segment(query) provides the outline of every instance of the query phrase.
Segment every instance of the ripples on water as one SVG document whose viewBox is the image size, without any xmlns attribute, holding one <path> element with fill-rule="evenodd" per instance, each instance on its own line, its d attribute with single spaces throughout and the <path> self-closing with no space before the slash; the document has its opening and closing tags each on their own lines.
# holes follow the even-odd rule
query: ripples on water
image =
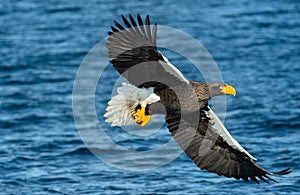
<svg viewBox="0 0 300 195">
<path fill-rule="evenodd" d="M 29 1 L 3 0 L 0 6 L 1 36 L 0 97 L 0 185 L 2 194 L 17 193 L 23 192 L 25 194 L 52 193 L 80 194 L 87 193 L 128 193 L 133 194 L 152 193 L 190 193 L 205 194 L 210 193 L 227 194 L 232 192 L 239 194 L 299 194 L 300 179 L 299 170 L 300 155 L 299 151 L 300 107 L 300 54 L 300 1 L 237 1 L 216 2 L 204 1 L 200 3 L 164 1 L 139 2 L 117 1 Z M 222 72 L 224 80 L 237 88 L 238 95 L 234 98 L 228 98 L 228 108 L 226 124 L 234 136 L 259 159 L 259 164 L 274 171 L 289 167 L 293 168 L 293 173 L 283 178 L 278 178 L 279 184 L 259 185 L 224 178 L 199 170 L 184 154 L 171 163 L 156 170 L 145 172 L 126 172 L 109 166 L 95 158 L 84 145 L 75 129 L 71 106 L 72 100 L 71 94 L 76 71 L 85 54 L 99 41 L 104 38 L 113 20 L 119 20 L 119 14 L 147 13 L 160 24 L 178 28 L 200 40 L 213 56 Z M 136 149 L 146 150 L 170 138 L 167 130 L 163 129 L 151 139 L 141 138 L 131 146 Z M 118 75 L 113 69 L 107 69 L 110 80 L 97 100 L 99 116 L 103 111 L 112 89 L 113 84 Z M 202 80 L 185 67 L 187 62 L 171 55 L 170 60 L 182 70 L 189 79 Z M 126 137 L 119 137 L 115 134 L 117 142 L 128 146 Z M 121 130 L 116 128 L 109 128 L 110 135 Z"/>
</svg>

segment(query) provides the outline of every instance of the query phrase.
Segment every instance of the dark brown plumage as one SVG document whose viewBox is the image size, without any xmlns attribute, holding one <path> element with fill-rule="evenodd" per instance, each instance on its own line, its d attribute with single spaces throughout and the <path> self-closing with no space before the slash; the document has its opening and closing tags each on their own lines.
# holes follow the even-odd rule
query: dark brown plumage
<svg viewBox="0 0 300 195">
<path fill-rule="evenodd" d="M 166 60 L 162 54 L 157 49 L 156 45 L 157 23 L 151 29 L 149 16 L 147 14 L 144 23 L 141 16 L 137 14 L 137 21 L 130 14 L 128 21 L 122 14 L 122 18 L 126 28 L 118 22 L 114 21 L 115 27 L 111 27 L 112 31 L 108 32 L 109 36 L 107 43 L 108 53 L 114 68 L 130 82 L 139 87 L 153 87 L 155 94 L 160 97 L 160 104 L 164 105 L 165 109 L 152 109 L 148 105 L 148 110 L 150 114 L 164 113 L 168 124 L 168 128 L 177 143 L 198 167 L 205 170 L 236 179 L 242 179 L 246 181 L 252 180 L 259 183 L 258 179 L 266 182 L 275 180 L 269 177 L 271 174 L 275 176 L 288 174 L 292 171 L 289 168 L 279 172 L 269 172 L 257 165 L 250 155 L 242 149 L 238 144 L 234 145 L 231 139 L 219 133 L 225 129 L 218 129 L 221 125 L 215 125 L 218 121 L 208 106 L 208 100 L 216 95 L 225 95 L 220 89 L 226 85 L 222 83 L 198 83 L 186 80 L 176 68 Z M 200 150 L 204 148 L 205 152 Z M 155 104 L 151 106 L 155 108 Z"/>
</svg>

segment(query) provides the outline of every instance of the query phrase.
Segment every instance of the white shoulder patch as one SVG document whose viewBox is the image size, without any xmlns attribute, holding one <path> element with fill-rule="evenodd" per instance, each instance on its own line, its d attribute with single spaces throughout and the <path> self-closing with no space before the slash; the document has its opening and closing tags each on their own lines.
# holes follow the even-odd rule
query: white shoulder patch
<svg viewBox="0 0 300 195">
<path fill-rule="evenodd" d="M 169 62 L 167 58 L 161 54 L 164 60 L 165 61 L 159 61 L 162 66 L 165 70 L 167 72 L 173 75 L 183 82 L 187 82 L 185 83 L 189 84 L 189 82 L 177 68 Z"/>
<path fill-rule="evenodd" d="M 111 98 L 106 109 L 106 113 L 104 115 L 107 119 L 106 118 L 105 122 L 112 122 L 111 126 L 124 126 L 132 124 L 134 121 L 132 117 L 132 114 L 134 114 L 136 106 L 139 104 L 150 104 L 156 102 L 160 100 L 160 97 L 153 93 L 153 88 L 139 88 L 135 86 L 128 83 L 122 83 L 122 86 L 117 89 L 117 94 Z"/>
<path fill-rule="evenodd" d="M 236 149 L 244 153 L 249 157 L 254 160 L 258 160 L 255 158 L 242 147 L 230 134 L 226 128 L 218 117 L 212 110 L 210 107 L 208 112 L 207 110 L 207 114 L 209 118 L 210 118 L 213 125 L 213 128 L 218 131 L 219 135 L 231 146 Z"/>
</svg>

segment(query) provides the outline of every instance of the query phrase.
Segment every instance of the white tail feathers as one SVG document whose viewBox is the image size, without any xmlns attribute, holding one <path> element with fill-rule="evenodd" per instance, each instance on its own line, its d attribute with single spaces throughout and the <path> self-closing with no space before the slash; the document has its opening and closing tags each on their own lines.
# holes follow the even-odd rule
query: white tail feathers
<svg viewBox="0 0 300 195">
<path fill-rule="evenodd" d="M 111 99 L 108 103 L 108 107 L 106 108 L 106 112 L 103 116 L 107 118 L 104 122 L 112 122 L 111 126 L 124 126 L 132 124 L 134 122 L 132 116 L 135 112 L 135 109 L 138 104 L 150 104 L 154 102 L 156 102 L 160 100 L 159 96 L 153 93 L 153 88 L 139 88 L 133 85 L 126 83 L 122 83 L 122 86 L 117 89 L 117 94 L 111 98 Z"/>
</svg>

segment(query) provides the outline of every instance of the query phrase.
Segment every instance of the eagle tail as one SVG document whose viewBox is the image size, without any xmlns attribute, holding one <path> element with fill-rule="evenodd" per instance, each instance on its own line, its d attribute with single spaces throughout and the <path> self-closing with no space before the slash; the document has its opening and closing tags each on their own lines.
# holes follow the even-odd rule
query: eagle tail
<svg viewBox="0 0 300 195">
<path fill-rule="evenodd" d="M 132 116 L 135 112 L 136 107 L 144 103 L 150 103 L 155 102 L 159 100 L 159 97 L 154 94 L 153 92 L 153 88 L 139 88 L 133 85 L 124 82 L 121 86 L 117 88 L 117 94 L 113 96 L 109 102 L 104 115 L 105 119 L 106 118 L 105 122 L 113 123 L 110 125 L 113 126 L 125 126 L 133 124 L 134 121 Z"/>
</svg>

